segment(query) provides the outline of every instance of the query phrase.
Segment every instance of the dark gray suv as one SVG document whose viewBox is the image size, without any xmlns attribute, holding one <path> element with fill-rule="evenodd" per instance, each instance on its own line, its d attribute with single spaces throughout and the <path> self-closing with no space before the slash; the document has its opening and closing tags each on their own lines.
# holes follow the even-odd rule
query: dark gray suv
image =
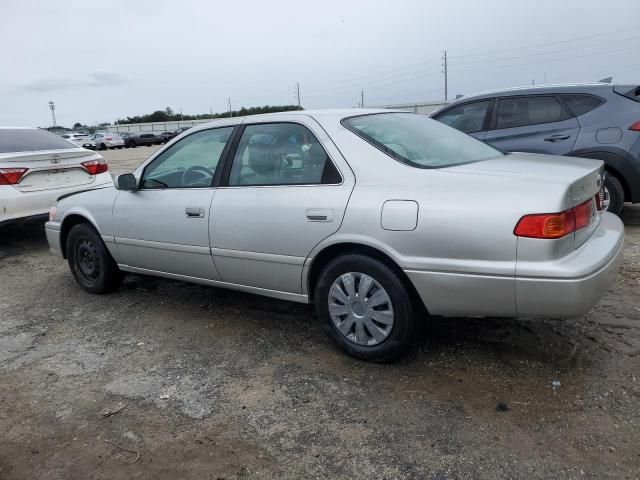
<svg viewBox="0 0 640 480">
<path fill-rule="evenodd" d="M 603 160 L 606 165 L 605 190 L 604 204 L 608 210 L 618 214 L 622 210 L 624 202 L 640 203 L 640 85 L 591 84 L 557 85 L 520 88 L 489 92 L 462 98 L 431 114 L 434 119 L 467 133 L 504 151 L 532 152 L 549 154 L 585 157 Z"/>
</svg>

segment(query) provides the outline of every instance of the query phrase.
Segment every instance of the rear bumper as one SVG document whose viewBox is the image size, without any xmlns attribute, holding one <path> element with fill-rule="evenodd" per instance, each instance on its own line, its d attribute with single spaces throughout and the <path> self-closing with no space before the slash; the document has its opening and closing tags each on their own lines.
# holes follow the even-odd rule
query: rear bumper
<svg viewBox="0 0 640 480">
<path fill-rule="evenodd" d="M 519 317 L 540 318 L 566 318 L 582 316 L 591 310 L 612 284 L 623 260 L 624 226 L 618 217 L 609 213 L 604 213 L 598 228 L 591 238 L 574 252 L 549 267 L 554 275 L 544 278 L 516 275 L 516 297 L 517 313 Z"/>
<path fill-rule="evenodd" d="M 434 315 L 457 316 L 489 316 L 535 318 L 568 318 L 582 316 L 591 310 L 611 285 L 621 265 L 623 258 L 624 226 L 618 216 L 603 212 L 600 224 L 592 236 L 583 245 L 567 256 L 550 262 L 530 264 L 532 271 L 526 271 L 526 266 L 516 263 L 516 276 L 497 276 L 478 273 L 435 272 L 404 270 L 429 312 Z"/>
<path fill-rule="evenodd" d="M 4 186 L 0 187 L 0 224 L 7 222 L 14 222 L 27 218 L 42 215 L 47 215 L 51 207 L 56 204 L 58 197 L 70 193 L 89 188 L 94 188 L 103 184 L 107 184 L 112 182 L 110 174 L 106 172 L 95 176 L 93 182 L 81 185 L 76 185 L 71 187 L 51 189 L 28 192 L 22 192 L 11 186 Z"/>
</svg>

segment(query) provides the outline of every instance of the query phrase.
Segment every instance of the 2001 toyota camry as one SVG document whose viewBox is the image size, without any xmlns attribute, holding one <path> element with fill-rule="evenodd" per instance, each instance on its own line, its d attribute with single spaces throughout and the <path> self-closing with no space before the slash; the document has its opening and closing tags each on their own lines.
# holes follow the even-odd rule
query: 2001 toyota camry
<svg viewBox="0 0 640 480">
<path fill-rule="evenodd" d="M 407 349 L 424 306 L 430 315 L 450 315 L 562 318 L 581 315 L 590 310 L 610 285 L 622 259 L 624 228 L 617 216 L 600 211 L 603 162 L 578 158 L 503 153 L 463 133 L 423 116 L 408 113 L 370 110 L 343 110 L 273 114 L 216 121 L 189 130 L 152 156 L 132 174 L 118 175 L 116 185 L 63 197 L 52 210 L 45 230 L 52 250 L 66 257 L 75 279 L 86 291 L 100 293 L 116 289 L 125 271 L 147 274 L 242 290 L 298 302 L 314 302 L 322 324 L 340 346 L 355 356 L 378 361 L 392 358 Z"/>
</svg>

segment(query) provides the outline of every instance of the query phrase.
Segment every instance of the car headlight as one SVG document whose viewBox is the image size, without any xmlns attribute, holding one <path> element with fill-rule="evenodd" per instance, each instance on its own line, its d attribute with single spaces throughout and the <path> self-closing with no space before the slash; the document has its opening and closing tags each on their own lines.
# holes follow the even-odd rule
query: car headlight
<svg viewBox="0 0 640 480">
<path fill-rule="evenodd" d="M 51 207 L 49 213 L 49 221 L 53 221 L 57 212 L 57 205 L 56 207 L 55 205 Z"/>
</svg>

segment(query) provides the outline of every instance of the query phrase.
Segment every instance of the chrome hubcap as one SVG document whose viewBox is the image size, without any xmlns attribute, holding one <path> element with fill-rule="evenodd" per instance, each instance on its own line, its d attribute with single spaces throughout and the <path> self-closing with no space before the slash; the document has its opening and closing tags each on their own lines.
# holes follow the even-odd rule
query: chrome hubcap
<svg viewBox="0 0 640 480">
<path fill-rule="evenodd" d="M 338 331 L 350 341 L 359 345 L 370 346 L 377 345 L 385 341 L 393 328 L 394 320 L 394 314 L 392 302 L 385 289 L 374 279 L 366 274 L 355 272 L 349 272 L 342 275 L 333 282 L 329 291 L 328 302 L 330 316 Z"/>
</svg>

